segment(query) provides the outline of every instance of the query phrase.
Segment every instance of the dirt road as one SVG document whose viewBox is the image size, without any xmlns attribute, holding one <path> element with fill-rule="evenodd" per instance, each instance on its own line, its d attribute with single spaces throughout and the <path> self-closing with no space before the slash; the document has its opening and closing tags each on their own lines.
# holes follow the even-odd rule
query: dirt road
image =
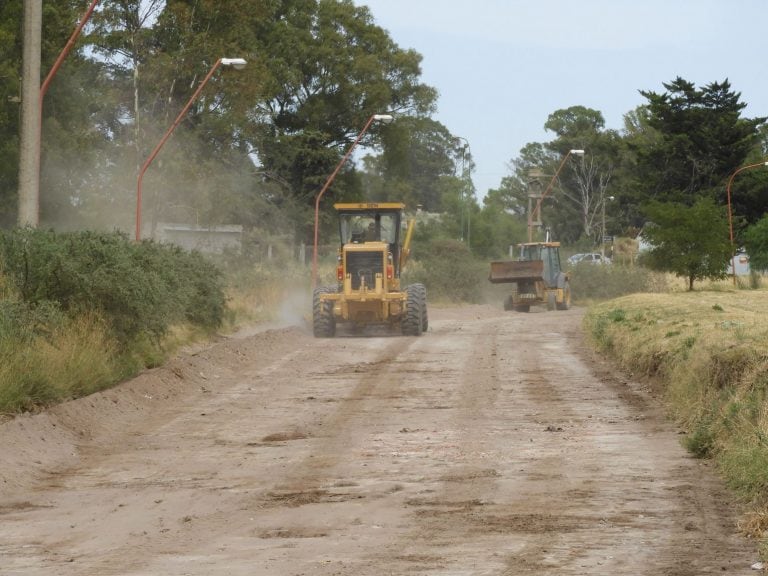
<svg viewBox="0 0 768 576">
<path fill-rule="evenodd" d="M 580 334 L 582 311 L 505 313 L 494 306 L 430 310 L 430 331 L 421 338 L 368 335 L 319 340 L 297 327 L 224 340 L 113 390 L 0 425 L 0 573 L 4 576 L 177 576 L 565 575 L 653 575 L 754 574 L 755 545 L 735 534 L 736 509 L 707 463 L 690 458 L 680 446 L 679 435 L 639 384 L 614 377 L 604 364 L 592 362 Z"/>
</svg>

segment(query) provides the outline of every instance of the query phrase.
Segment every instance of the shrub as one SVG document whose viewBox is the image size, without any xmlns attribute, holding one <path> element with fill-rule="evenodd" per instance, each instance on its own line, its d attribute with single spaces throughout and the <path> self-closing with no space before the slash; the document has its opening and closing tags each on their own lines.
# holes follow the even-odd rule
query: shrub
<svg viewBox="0 0 768 576">
<path fill-rule="evenodd" d="M 426 286 L 431 299 L 477 303 L 483 301 L 483 289 L 487 283 L 488 267 L 487 262 L 474 259 L 470 251 L 464 243 L 448 239 L 435 239 L 420 247 L 418 261 L 412 261 L 406 271 L 403 284 L 421 282 Z"/>
<path fill-rule="evenodd" d="M 278 259 L 259 262 L 242 258 L 226 260 L 224 267 L 228 290 L 227 321 L 233 325 L 242 322 L 279 319 L 291 323 L 301 323 L 305 317 L 311 317 L 311 293 L 309 269 L 293 259 Z M 330 277 L 335 280 L 336 268 L 334 260 L 333 267 L 323 265 L 319 270 L 319 278 L 321 282 Z"/>
<path fill-rule="evenodd" d="M 663 288 L 664 282 L 661 275 L 640 266 L 598 265 L 587 263 L 582 263 L 576 265 L 571 271 L 571 286 L 574 300 L 579 301 L 604 300 L 640 292 L 658 292 Z"/>
<path fill-rule="evenodd" d="M 697 422 L 694 426 L 692 431 L 684 438 L 683 443 L 686 448 L 697 458 L 706 458 L 711 456 L 714 448 L 716 434 L 710 419 L 704 419 Z"/>
<path fill-rule="evenodd" d="M 147 335 L 156 340 L 165 334 L 170 324 L 188 322 L 209 329 L 217 328 L 222 322 L 225 304 L 222 275 L 215 267 L 196 253 L 188 253 L 177 247 L 146 241 L 134 243 L 121 233 L 81 232 L 58 234 L 53 231 L 26 228 L 0 234 L 0 258 L 5 275 L 18 292 L 21 299 L 32 309 L 52 303 L 71 316 L 95 310 L 102 316 L 118 339 L 125 343 Z"/>
</svg>

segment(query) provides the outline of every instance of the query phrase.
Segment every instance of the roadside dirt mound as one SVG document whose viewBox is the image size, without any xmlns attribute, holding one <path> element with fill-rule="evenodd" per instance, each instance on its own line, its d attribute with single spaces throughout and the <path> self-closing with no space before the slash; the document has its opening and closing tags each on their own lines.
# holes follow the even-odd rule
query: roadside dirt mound
<svg viewBox="0 0 768 576">
<path fill-rule="evenodd" d="M 212 389 L 224 374 L 231 374 L 260 356 L 271 357 L 292 347 L 297 338 L 308 337 L 305 330 L 295 327 L 261 332 L 249 329 L 247 337 L 225 338 L 205 348 L 175 357 L 162 367 L 146 371 L 137 377 L 108 390 L 61 404 L 39 413 L 25 413 L 0 424 L 0 496 L 4 501 L 33 488 L 44 478 L 56 473 L 76 468 L 80 461 L 80 446 L 90 442 L 107 443 L 142 426 L 159 408 L 171 406 L 189 396 Z"/>
</svg>

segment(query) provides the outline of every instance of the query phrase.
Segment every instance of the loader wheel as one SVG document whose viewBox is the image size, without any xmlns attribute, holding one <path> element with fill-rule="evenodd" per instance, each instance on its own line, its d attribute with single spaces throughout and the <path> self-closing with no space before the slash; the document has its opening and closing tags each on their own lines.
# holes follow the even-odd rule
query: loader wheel
<svg viewBox="0 0 768 576">
<path fill-rule="evenodd" d="M 571 303 L 571 295 L 570 284 L 566 281 L 563 287 L 563 301 L 556 304 L 557 310 L 569 310 Z"/>
<path fill-rule="evenodd" d="M 416 290 L 419 296 L 419 303 L 421 307 L 421 313 L 422 331 L 425 332 L 428 330 L 428 321 L 427 298 L 427 290 L 425 286 L 421 283 L 417 283 L 412 285 L 412 289 Z"/>
<path fill-rule="evenodd" d="M 329 338 L 334 336 L 336 327 L 335 320 L 333 316 L 333 302 L 324 302 L 319 299 L 321 294 L 334 292 L 334 290 L 327 287 L 320 287 L 313 290 L 313 336 L 323 338 Z"/>
<path fill-rule="evenodd" d="M 552 311 L 556 309 L 556 294 L 553 292 L 548 292 L 547 297 L 547 305 L 546 307 L 548 311 Z"/>
<path fill-rule="evenodd" d="M 407 295 L 406 304 L 406 310 L 401 321 L 401 330 L 403 335 L 408 336 L 420 336 L 422 332 L 422 309 L 421 309 L 419 292 L 412 287 L 414 286 L 410 286 L 405 289 Z"/>
</svg>

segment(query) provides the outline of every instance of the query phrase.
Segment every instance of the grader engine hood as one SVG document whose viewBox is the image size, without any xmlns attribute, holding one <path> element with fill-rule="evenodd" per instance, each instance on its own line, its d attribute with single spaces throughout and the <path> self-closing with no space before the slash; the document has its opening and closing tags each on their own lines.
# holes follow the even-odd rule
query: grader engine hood
<svg viewBox="0 0 768 576">
<path fill-rule="evenodd" d="M 342 250 L 341 276 L 340 280 L 344 283 L 345 290 L 362 291 L 373 291 L 380 292 L 386 289 L 387 283 L 394 279 L 394 269 L 392 263 L 392 258 L 386 243 L 380 242 L 365 242 L 367 243 L 346 245 Z"/>
</svg>

